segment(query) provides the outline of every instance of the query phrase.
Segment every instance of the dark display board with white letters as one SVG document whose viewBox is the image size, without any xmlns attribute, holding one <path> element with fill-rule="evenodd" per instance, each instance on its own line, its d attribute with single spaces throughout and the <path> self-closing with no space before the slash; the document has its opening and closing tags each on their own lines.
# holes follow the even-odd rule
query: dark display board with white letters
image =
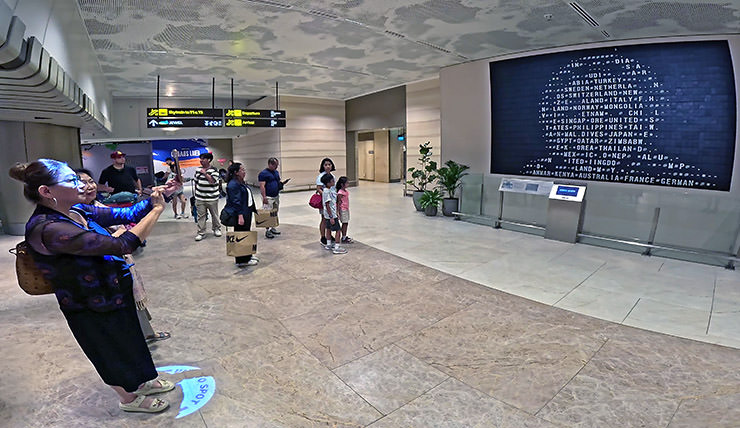
<svg viewBox="0 0 740 428">
<path fill-rule="evenodd" d="M 734 76 L 729 47 L 727 41 L 708 41 L 653 44 L 592 49 L 535 56 L 490 63 L 492 114 L 492 153 L 491 172 L 499 174 L 643 184 L 729 191 L 732 174 L 736 135 L 736 100 Z"/>
</svg>

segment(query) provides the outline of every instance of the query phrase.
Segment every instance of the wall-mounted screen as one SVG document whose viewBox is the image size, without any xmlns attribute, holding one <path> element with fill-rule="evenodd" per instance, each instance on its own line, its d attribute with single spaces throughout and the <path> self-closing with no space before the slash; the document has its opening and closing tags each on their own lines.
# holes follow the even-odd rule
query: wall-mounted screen
<svg viewBox="0 0 740 428">
<path fill-rule="evenodd" d="M 736 101 L 734 75 L 728 43 L 724 41 L 706 41 L 623 46 L 556 53 L 495 62 L 490 63 L 492 114 L 492 173 L 655 185 L 728 191 L 730 187 L 735 149 Z"/>
</svg>

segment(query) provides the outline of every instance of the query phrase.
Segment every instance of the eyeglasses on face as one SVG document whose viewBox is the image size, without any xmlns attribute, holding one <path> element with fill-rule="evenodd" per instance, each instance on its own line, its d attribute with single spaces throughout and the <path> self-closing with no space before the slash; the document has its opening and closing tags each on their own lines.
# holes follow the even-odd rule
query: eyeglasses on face
<svg viewBox="0 0 740 428">
<path fill-rule="evenodd" d="M 81 181 L 79 177 L 77 176 L 72 176 L 72 177 L 52 183 L 49 185 L 53 185 L 65 183 L 71 183 L 74 187 L 78 187 L 80 185 Z"/>
</svg>

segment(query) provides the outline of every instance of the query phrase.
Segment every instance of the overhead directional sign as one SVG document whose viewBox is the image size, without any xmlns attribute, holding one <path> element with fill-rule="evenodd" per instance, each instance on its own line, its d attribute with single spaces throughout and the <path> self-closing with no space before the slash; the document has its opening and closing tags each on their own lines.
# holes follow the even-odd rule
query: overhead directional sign
<svg viewBox="0 0 740 428">
<path fill-rule="evenodd" d="M 223 119 L 219 118 L 212 119 L 210 118 L 188 118 L 184 119 L 180 118 L 170 118 L 164 119 L 158 118 L 160 119 L 147 119 L 147 128 L 180 128 L 203 127 L 223 127 Z"/>
<path fill-rule="evenodd" d="M 245 118 L 227 118 L 225 126 L 230 127 L 286 127 L 286 121 L 283 119 L 269 119 L 259 118 L 255 119 Z"/>
<path fill-rule="evenodd" d="M 163 118 L 161 117 L 174 118 L 194 118 L 198 117 L 209 118 L 222 118 L 224 113 L 224 109 L 193 108 L 147 108 L 147 117 L 156 117 Z"/>
<path fill-rule="evenodd" d="M 282 119 L 286 119 L 285 110 L 253 110 L 231 109 L 227 109 L 225 115 L 228 118 L 232 117 L 237 118 L 261 118 Z"/>
</svg>

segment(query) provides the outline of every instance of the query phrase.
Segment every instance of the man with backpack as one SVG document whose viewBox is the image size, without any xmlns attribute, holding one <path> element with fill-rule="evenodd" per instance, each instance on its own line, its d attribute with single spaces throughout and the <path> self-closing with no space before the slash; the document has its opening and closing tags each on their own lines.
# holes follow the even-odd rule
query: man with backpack
<svg viewBox="0 0 740 428">
<path fill-rule="evenodd" d="M 259 173 L 258 178 L 263 204 L 263 209 L 268 210 L 273 210 L 277 211 L 279 208 L 279 193 L 290 179 L 281 181 L 279 172 L 277 170 L 279 163 L 278 158 L 272 157 L 268 159 L 267 168 Z M 282 233 L 275 228 L 266 228 L 266 238 L 270 239 Z"/>
</svg>

